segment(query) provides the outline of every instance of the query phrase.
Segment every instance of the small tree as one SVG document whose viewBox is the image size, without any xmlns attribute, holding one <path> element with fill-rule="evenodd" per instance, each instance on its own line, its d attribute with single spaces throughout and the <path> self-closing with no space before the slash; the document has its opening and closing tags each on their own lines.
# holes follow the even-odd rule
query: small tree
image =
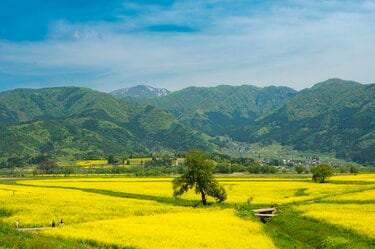
<svg viewBox="0 0 375 249">
<path fill-rule="evenodd" d="M 107 160 L 108 162 L 108 164 L 116 164 L 117 162 L 113 155 L 109 155 Z"/>
<path fill-rule="evenodd" d="M 305 167 L 302 165 L 296 165 L 294 168 L 294 169 L 298 174 L 302 174 L 305 170 Z"/>
<path fill-rule="evenodd" d="M 225 200 L 227 196 L 226 195 L 225 189 L 221 186 L 219 184 L 213 176 L 212 171 L 214 164 L 208 160 L 206 155 L 202 151 L 196 150 L 191 150 L 186 156 L 186 164 L 188 168 L 186 173 L 181 176 L 174 179 L 173 182 L 174 196 L 176 197 L 180 196 L 184 193 L 193 188 L 197 194 L 201 194 L 202 202 L 205 206 L 207 203 L 207 195 L 214 197 L 219 203 Z"/>
<path fill-rule="evenodd" d="M 334 174 L 334 170 L 330 165 L 326 164 L 321 164 L 317 166 L 316 166 L 311 169 L 312 175 L 313 173 L 312 179 L 316 182 L 324 183 L 327 179 L 328 178 Z"/>
<path fill-rule="evenodd" d="M 56 172 L 58 168 L 55 162 L 47 160 L 46 161 L 40 162 L 37 166 L 37 170 L 39 173 L 46 174 L 56 173 Z"/>
<path fill-rule="evenodd" d="M 350 168 L 350 173 L 355 175 L 359 172 L 359 168 L 357 166 L 353 165 L 351 165 Z"/>
</svg>

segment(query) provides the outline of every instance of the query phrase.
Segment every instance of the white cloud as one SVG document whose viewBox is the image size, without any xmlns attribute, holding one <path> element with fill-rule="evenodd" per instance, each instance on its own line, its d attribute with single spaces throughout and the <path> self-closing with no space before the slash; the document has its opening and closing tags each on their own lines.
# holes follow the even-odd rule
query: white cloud
<svg viewBox="0 0 375 249">
<path fill-rule="evenodd" d="M 310 86 L 313 83 L 333 77 L 338 77 L 360 81 L 366 83 L 374 82 L 372 64 L 375 57 L 375 5 L 370 1 L 291 1 L 286 5 L 275 5 L 255 11 L 245 9 L 237 14 L 228 12 L 223 8 L 213 8 L 209 10 L 195 1 L 183 1 L 168 9 L 161 9 L 155 6 L 145 11 L 145 15 L 137 16 L 132 19 L 125 18 L 119 23 L 72 24 L 63 20 L 52 24 L 48 40 L 40 42 L 16 43 L 0 42 L 0 76 L 7 74 L 6 78 L 19 83 L 28 81 L 33 86 L 48 84 L 80 84 L 107 91 L 135 84 L 146 84 L 173 89 L 178 89 L 191 85 L 243 84 L 268 85 L 285 85 L 298 89 Z M 144 26 L 172 22 L 176 24 L 189 25 L 199 28 L 199 32 L 185 33 L 156 33 L 138 31 Z M 241 5 L 246 8 L 246 0 Z"/>
</svg>

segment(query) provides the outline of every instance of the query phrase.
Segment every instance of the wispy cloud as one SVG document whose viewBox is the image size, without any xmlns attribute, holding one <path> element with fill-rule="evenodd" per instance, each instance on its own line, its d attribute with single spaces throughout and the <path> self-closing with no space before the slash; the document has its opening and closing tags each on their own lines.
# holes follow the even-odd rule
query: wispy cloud
<svg viewBox="0 0 375 249">
<path fill-rule="evenodd" d="M 83 85 L 106 91 L 131 85 L 144 83 L 172 89 L 177 89 L 190 85 L 245 84 L 266 85 L 287 85 L 298 89 L 310 86 L 313 83 L 333 77 L 338 77 L 366 82 L 374 82 L 373 71 L 373 58 L 375 58 L 375 4 L 371 1 L 270 1 L 266 4 L 260 4 L 255 1 L 240 1 L 213 0 L 209 1 L 168 1 L 157 4 L 141 4 L 127 1 L 113 12 L 113 20 L 73 21 L 63 17 L 49 22 L 46 38 L 38 41 L 8 41 L 4 39 L 0 43 L 0 88 L 19 87 L 36 87 L 62 85 Z"/>
</svg>

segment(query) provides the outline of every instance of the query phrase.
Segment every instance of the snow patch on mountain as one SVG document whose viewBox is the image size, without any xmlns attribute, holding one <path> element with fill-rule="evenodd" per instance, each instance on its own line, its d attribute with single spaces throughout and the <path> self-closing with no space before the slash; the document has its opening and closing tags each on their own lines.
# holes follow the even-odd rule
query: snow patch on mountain
<svg viewBox="0 0 375 249">
<path fill-rule="evenodd" d="M 150 98 L 161 97 L 169 94 L 171 92 L 170 91 L 164 88 L 157 88 L 147 85 L 137 85 L 137 86 L 126 88 L 121 89 L 111 92 L 110 94 L 118 98 L 130 97 L 145 98 Z"/>
</svg>

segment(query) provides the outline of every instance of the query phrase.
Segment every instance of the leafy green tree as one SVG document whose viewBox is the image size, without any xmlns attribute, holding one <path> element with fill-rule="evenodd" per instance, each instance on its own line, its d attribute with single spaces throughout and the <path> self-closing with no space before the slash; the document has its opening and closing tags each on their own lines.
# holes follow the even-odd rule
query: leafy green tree
<svg viewBox="0 0 375 249">
<path fill-rule="evenodd" d="M 275 167 L 271 165 L 264 165 L 266 166 L 261 166 L 260 169 L 260 173 L 265 174 L 272 174 L 277 173 L 278 169 Z"/>
<path fill-rule="evenodd" d="M 219 184 L 213 176 L 212 171 L 214 165 L 213 162 L 208 160 L 206 155 L 202 151 L 196 150 L 191 150 L 186 156 L 187 172 L 181 176 L 174 179 L 173 184 L 174 196 L 177 197 L 188 191 L 190 189 L 194 189 L 197 194 L 201 194 L 202 203 L 207 206 L 207 195 L 215 198 L 219 202 L 224 201 L 227 197 L 225 189 L 221 186 Z"/>
<path fill-rule="evenodd" d="M 8 158 L 7 161 L 8 167 L 21 167 L 25 165 L 26 163 L 24 159 L 20 157 L 10 157 L 12 158 Z"/>
<path fill-rule="evenodd" d="M 113 155 L 109 155 L 108 160 L 107 158 L 108 164 L 115 164 L 117 162 Z"/>
<path fill-rule="evenodd" d="M 350 168 L 350 173 L 355 175 L 359 172 L 359 168 L 357 166 L 353 165 L 351 165 Z"/>
<path fill-rule="evenodd" d="M 305 170 L 305 167 L 302 165 L 296 165 L 294 168 L 294 169 L 298 174 L 302 174 Z"/>
<path fill-rule="evenodd" d="M 255 174 L 259 174 L 260 172 L 260 166 L 259 164 L 255 164 L 251 166 L 248 168 L 249 173 Z"/>
<path fill-rule="evenodd" d="M 57 173 L 58 166 L 57 166 L 55 162 L 47 160 L 42 162 L 41 162 L 37 165 L 37 169 L 38 173 L 47 174 Z"/>
<path fill-rule="evenodd" d="M 324 183 L 327 179 L 328 178 L 334 174 L 334 170 L 330 165 L 326 164 L 321 164 L 317 166 L 316 166 L 311 169 L 312 174 L 312 179 L 316 182 Z"/>
<path fill-rule="evenodd" d="M 219 165 L 218 163 L 214 169 L 214 172 L 217 173 L 231 173 L 231 169 L 229 164 L 227 163 L 219 163 Z"/>
<path fill-rule="evenodd" d="M 340 167 L 339 172 L 342 173 L 348 173 L 350 170 L 350 166 L 349 165 L 345 165 L 347 166 Z"/>
</svg>

